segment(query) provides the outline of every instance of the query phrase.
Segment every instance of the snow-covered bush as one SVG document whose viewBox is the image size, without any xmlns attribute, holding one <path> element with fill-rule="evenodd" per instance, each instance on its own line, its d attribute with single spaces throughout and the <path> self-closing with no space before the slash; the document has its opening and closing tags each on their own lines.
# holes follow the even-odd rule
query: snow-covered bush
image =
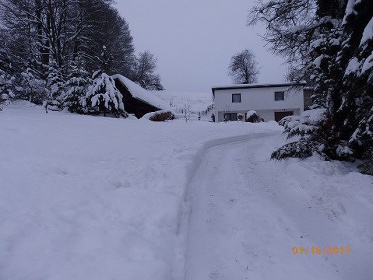
<svg viewBox="0 0 373 280">
<path fill-rule="evenodd" d="M 363 164 L 359 165 L 359 169 L 361 173 L 373 176 L 373 151 L 370 156 L 370 158 L 366 159 L 366 160 Z"/>
<path fill-rule="evenodd" d="M 289 139 L 296 136 L 300 136 L 304 138 L 308 138 L 311 134 L 312 135 L 320 121 L 322 121 L 325 116 L 325 109 L 316 109 L 310 110 L 305 111 L 299 116 L 288 116 L 283 118 L 279 123 L 282 126 L 284 126 L 285 130 L 284 132 L 287 133 L 287 138 Z"/>
<path fill-rule="evenodd" d="M 7 94 L 1 94 L 0 92 L 0 111 L 4 110 L 3 109 L 3 107 L 5 104 L 6 106 L 9 101 L 9 98 Z"/>
<path fill-rule="evenodd" d="M 13 91 L 14 87 L 14 81 L 15 79 L 13 75 L 11 75 L 12 70 L 11 61 L 6 50 L 2 48 L 0 48 L 0 110 L 2 110 L 2 107 L 7 104 L 10 100 L 10 99 L 14 97 Z"/>
<path fill-rule="evenodd" d="M 119 90 L 116 87 L 113 78 L 104 73 L 100 71 L 96 71 L 93 75 L 93 85 L 89 86 L 85 97 L 82 102 L 83 108 L 86 113 L 97 114 L 104 114 L 105 117 L 107 113 L 108 114 L 113 114 L 116 118 L 121 116 L 126 117 L 128 116 L 124 108 L 123 97 Z"/>
<path fill-rule="evenodd" d="M 265 121 L 255 112 L 257 111 L 251 110 L 247 112 L 246 121 L 247 122 L 256 123 Z"/>
<path fill-rule="evenodd" d="M 40 105 L 47 99 L 46 82 L 38 77 L 38 76 L 35 72 L 35 71 L 30 68 L 27 68 L 26 70 L 21 73 L 21 87 L 23 89 L 19 92 L 21 92 L 18 96 L 19 98 L 24 99 L 36 104 Z"/>
<path fill-rule="evenodd" d="M 14 97 L 13 91 L 12 91 L 14 79 L 15 78 L 8 74 L 4 71 L 0 69 L 0 110 L 2 110 L 2 106 L 7 104 L 12 97 Z"/>
<path fill-rule="evenodd" d="M 154 121 L 158 121 L 156 122 L 163 121 L 167 121 L 175 119 L 175 117 L 173 113 L 169 111 L 167 111 L 161 110 L 163 111 L 159 111 L 152 113 L 150 113 L 149 120 Z"/>
<path fill-rule="evenodd" d="M 289 143 L 286 144 L 279 149 L 272 153 L 271 158 L 271 159 L 275 159 L 279 160 L 284 159 L 291 157 L 299 158 L 303 159 L 312 156 L 314 151 L 315 151 L 315 145 L 310 141 L 306 141 L 302 138 L 301 140 Z"/>
<path fill-rule="evenodd" d="M 323 146 L 319 139 L 321 139 L 317 133 L 318 126 L 325 120 L 325 109 L 315 109 L 313 110 L 309 110 L 302 113 L 301 116 L 288 116 L 283 118 L 279 123 L 280 125 L 284 126 L 284 131 L 287 135 L 287 139 L 298 137 L 297 141 L 292 142 L 285 145 L 279 148 L 279 149 L 272 153 L 271 158 L 280 160 L 288 157 L 305 158 L 312 156 L 313 152 L 323 153 Z"/>
</svg>

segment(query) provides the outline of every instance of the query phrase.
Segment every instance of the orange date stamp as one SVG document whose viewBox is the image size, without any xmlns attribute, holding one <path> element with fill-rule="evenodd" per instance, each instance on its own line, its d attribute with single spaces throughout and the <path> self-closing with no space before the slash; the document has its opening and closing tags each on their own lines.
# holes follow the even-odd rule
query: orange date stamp
<svg viewBox="0 0 373 280">
<path fill-rule="evenodd" d="M 351 250 L 351 246 L 323 246 L 325 247 L 319 246 L 305 246 L 307 247 L 301 246 L 296 246 L 292 248 L 292 253 L 295 255 L 349 255 Z"/>
</svg>

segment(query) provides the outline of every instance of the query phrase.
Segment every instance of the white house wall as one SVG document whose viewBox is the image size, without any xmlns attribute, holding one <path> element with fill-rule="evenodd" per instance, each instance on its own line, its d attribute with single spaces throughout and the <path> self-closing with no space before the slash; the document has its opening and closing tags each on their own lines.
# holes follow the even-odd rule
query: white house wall
<svg viewBox="0 0 373 280">
<path fill-rule="evenodd" d="M 215 90 L 214 104 L 215 116 L 218 116 L 217 121 L 224 121 L 224 112 L 239 113 L 246 113 L 250 110 L 255 110 L 265 121 L 274 120 L 274 112 L 289 111 L 293 111 L 295 115 L 302 113 L 304 109 L 303 88 L 275 87 L 264 87 L 262 88 L 249 88 L 227 89 L 221 89 Z M 285 99 L 280 101 L 275 101 L 274 94 L 279 91 L 285 91 Z M 232 103 L 232 94 L 237 94 L 241 93 L 241 103 Z"/>
</svg>

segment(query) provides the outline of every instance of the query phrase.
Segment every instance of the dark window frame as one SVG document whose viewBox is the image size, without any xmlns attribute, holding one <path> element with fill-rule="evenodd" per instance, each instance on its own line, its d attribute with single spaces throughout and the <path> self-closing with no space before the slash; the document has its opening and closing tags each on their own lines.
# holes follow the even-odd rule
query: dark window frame
<svg viewBox="0 0 373 280">
<path fill-rule="evenodd" d="M 276 91 L 274 94 L 274 100 L 277 101 L 284 101 L 285 99 L 285 91 Z"/>
<path fill-rule="evenodd" d="M 224 121 L 237 121 L 238 119 L 238 113 L 224 113 Z"/>
<path fill-rule="evenodd" d="M 241 103 L 242 101 L 241 93 L 236 93 L 232 94 L 232 103 Z M 236 100 L 235 97 L 239 97 L 239 101 Z"/>
</svg>

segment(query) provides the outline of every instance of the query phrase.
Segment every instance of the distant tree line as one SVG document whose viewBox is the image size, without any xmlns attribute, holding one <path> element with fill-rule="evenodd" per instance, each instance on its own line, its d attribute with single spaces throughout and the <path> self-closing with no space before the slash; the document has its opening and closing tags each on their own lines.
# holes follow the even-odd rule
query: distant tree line
<svg viewBox="0 0 373 280">
<path fill-rule="evenodd" d="M 95 77 L 91 76 L 97 70 L 108 75 L 119 73 L 127 77 L 147 89 L 158 90 L 163 89 L 159 75 L 155 73 L 157 60 L 149 51 L 136 54 L 128 23 L 113 6 L 114 0 L 0 0 L 0 103 L 5 101 L 12 97 L 25 99 L 39 104 L 45 101 L 58 103 L 67 102 L 71 104 L 84 95 L 90 86 L 94 85 Z M 76 103 L 74 108 L 80 112 L 82 104 Z"/>
<path fill-rule="evenodd" d="M 266 31 L 264 38 L 275 53 L 283 55 L 292 66 L 290 76 L 294 79 L 300 79 L 307 78 L 313 88 L 313 109 L 318 108 L 319 116 L 312 114 L 302 117 L 289 117 L 282 121 L 289 138 L 297 135 L 297 140 L 282 147 L 273 154 L 273 158 L 299 157 L 303 158 L 318 153 L 326 159 L 351 160 L 359 159 L 365 161 L 360 167 L 363 172 L 373 175 L 373 18 L 373 0 L 260 0 L 256 6 L 252 8 L 249 18 L 249 24 L 255 24 L 259 22 L 266 24 Z"/>
</svg>

